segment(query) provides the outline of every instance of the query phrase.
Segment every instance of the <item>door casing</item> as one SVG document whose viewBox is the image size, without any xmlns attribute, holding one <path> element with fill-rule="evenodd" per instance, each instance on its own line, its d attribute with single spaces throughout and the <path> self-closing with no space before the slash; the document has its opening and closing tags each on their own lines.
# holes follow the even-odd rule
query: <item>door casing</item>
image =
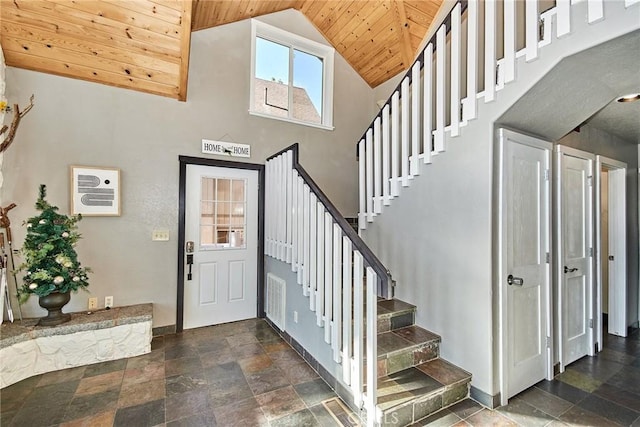
<svg viewBox="0 0 640 427">
<path fill-rule="evenodd" d="M 601 214 L 602 210 L 601 201 L 602 186 L 600 172 L 604 169 L 621 173 L 623 178 L 620 185 L 616 185 L 614 197 L 619 198 L 622 212 L 616 212 L 617 220 L 622 222 L 622 226 L 626 226 L 626 184 L 625 180 L 627 164 L 613 159 L 598 155 L 596 159 L 595 188 L 595 247 L 596 255 L 595 259 L 596 265 L 596 294 L 597 298 L 596 305 L 596 334 L 598 346 L 598 351 L 602 349 L 603 338 L 602 305 L 603 300 L 602 293 L 602 285 L 603 281 L 601 255 L 602 245 Z M 624 325 L 621 330 L 622 336 L 626 336 L 627 326 L 627 289 L 625 285 L 620 289 L 615 286 L 615 299 L 620 303 L 614 308 L 623 319 Z M 626 253 L 627 243 L 626 234 L 621 232 L 622 236 L 613 236 L 609 233 L 609 242 L 616 241 L 617 250 L 610 248 L 610 254 L 613 249 L 622 262 L 621 273 L 624 277 L 622 282 L 626 284 Z M 613 199 L 609 199 L 610 207 Z M 611 294 L 611 284 L 608 290 Z M 613 196 L 610 191 L 609 197 Z M 611 312 L 609 318 L 611 323 Z M 611 209 L 609 215 L 611 216 Z"/>
<path fill-rule="evenodd" d="M 240 169 L 254 170 L 258 171 L 258 241 L 257 287 L 258 291 L 257 300 L 257 312 L 259 317 L 265 317 L 264 306 L 264 184 L 264 165 L 259 164 L 184 156 L 179 156 L 179 204 L 177 262 L 178 266 L 177 279 L 177 299 L 176 322 L 176 332 L 183 332 L 184 301 L 185 243 L 186 199 L 186 170 L 188 164 Z"/>
</svg>

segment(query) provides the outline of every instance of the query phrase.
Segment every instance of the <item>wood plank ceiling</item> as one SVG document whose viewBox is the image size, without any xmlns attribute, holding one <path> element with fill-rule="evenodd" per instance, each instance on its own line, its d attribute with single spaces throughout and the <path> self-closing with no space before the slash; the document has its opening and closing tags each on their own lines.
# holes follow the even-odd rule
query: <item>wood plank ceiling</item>
<svg viewBox="0 0 640 427">
<path fill-rule="evenodd" d="M 258 0 L 0 0 L 0 40 L 7 65 L 96 82 L 184 100 L 186 96 L 190 39 L 191 32 L 291 8 L 302 12 L 370 86 L 374 87 L 409 67 L 425 35 L 443 0 L 296 0 L 282 1 Z"/>
<path fill-rule="evenodd" d="M 431 23 L 444 0 L 292 0 L 286 1 L 254 0 L 236 1 L 194 0 L 192 29 L 195 31 L 291 8 L 301 11 L 371 87 L 377 86 L 410 66 Z"/>
<path fill-rule="evenodd" d="M 184 100 L 186 96 L 192 5 L 192 1 L 168 0 L 1 0 L 0 40 L 7 65 L 96 82 Z"/>
</svg>

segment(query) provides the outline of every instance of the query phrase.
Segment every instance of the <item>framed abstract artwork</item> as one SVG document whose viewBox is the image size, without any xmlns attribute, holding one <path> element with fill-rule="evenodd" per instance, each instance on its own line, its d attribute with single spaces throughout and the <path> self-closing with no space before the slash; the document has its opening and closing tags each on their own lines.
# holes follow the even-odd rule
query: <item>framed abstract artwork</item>
<svg viewBox="0 0 640 427">
<path fill-rule="evenodd" d="M 120 170 L 116 168 L 110 168 L 72 165 L 70 168 L 70 182 L 71 186 L 70 197 L 70 210 L 72 215 L 80 214 L 84 216 L 121 216 L 121 211 Z"/>
</svg>

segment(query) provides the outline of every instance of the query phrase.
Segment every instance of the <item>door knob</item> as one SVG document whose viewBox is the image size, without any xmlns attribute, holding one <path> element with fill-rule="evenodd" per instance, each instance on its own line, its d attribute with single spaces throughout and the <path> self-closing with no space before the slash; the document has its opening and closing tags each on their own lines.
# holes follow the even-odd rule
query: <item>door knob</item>
<svg viewBox="0 0 640 427">
<path fill-rule="evenodd" d="M 609 255 L 608 259 L 610 260 L 608 261 L 614 261 L 614 255 Z"/>
<path fill-rule="evenodd" d="M 510 274 L 507 278 L 507 281 L 508 285 L 512 285 L 523 286 L 524 281 L 523 278 L 515 277 L 514 276 Z"/>
<path fill-rule="evenodd" d="M 564 274 L 573 272 L 578 271 L 578 268 L 569 268 L 566 266 L 564 266 Z"/>
</svg>

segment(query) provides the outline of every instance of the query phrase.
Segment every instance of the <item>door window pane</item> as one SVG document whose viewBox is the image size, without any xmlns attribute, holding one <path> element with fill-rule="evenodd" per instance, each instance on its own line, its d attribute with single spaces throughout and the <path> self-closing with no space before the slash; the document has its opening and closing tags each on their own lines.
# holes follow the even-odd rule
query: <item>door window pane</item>
<svg viewBox="0 0 640 427">
<path fill-rule="evenodd" d="M 246 223 L 245 213 L 246 209 L 246 179 L 214 178 L 203 177 L 201 183 L 200 222 L 200 246 L 204 249 L 215 249 L 238 248 L 244 247 L 244 239 Z"/>
<path fill-rule="evenodd" d="M 244 202 L 245 200 L 244 194 L 245 186 L 245 181 L 235 180 L 233 181 L 232 196 L 232 201 L 239 201 Z"/>
</svg>

